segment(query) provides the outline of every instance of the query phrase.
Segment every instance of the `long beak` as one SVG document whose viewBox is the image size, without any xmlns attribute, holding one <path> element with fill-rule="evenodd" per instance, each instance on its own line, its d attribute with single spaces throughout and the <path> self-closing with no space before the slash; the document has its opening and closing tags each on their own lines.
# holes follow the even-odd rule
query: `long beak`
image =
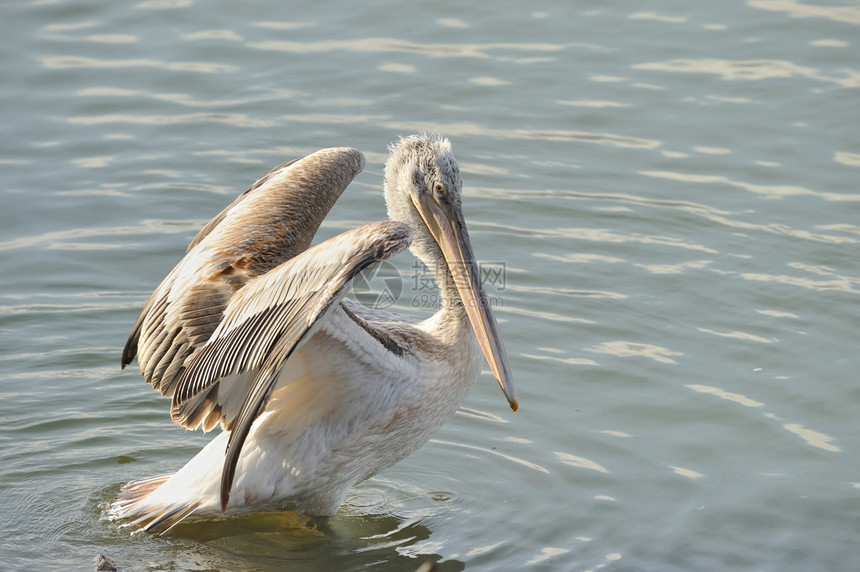
<svg viewBox="0 0 860 572">
<path fill-rule="evenodd" d="M 489 365 L 513 411 L 517 410 L 518 406 L 509 361 L 490 302 L 484 290 L 479 269 L 472 248 L 460 208 L 447 205 L 440 205 L 426 195 L 414 203 L 416 208 L 442 251 L 452 275 L 472 326 L 484 355 Z"/>
</svg>

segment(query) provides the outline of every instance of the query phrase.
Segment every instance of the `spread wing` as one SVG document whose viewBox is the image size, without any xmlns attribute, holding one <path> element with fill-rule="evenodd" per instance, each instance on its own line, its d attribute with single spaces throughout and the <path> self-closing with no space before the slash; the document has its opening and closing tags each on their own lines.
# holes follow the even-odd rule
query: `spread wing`
<svg viewBox="0 0 860 572">
<path fill-rule="evenodd" d="M 141 371 L 146 381 L 166 396 L 172 396 L 179 378 L 192 354 L 208 340 L 221 321 L 229 300 L 253 278 L 262 275 L 306 250 L 323 219 L 340 195 L 365 164 L 363 154 L 352 148 L 334 148 L 319 151 L 301 159 L 286 163 L 268 172 L 204 227 L 190 244 L 184 257 L 155 290 L 138 317 L 122 354 L 122 367 L 126 366 L 137 356 Z"/>
<path fill-rule="evenodd" d="M 339 303 L 359 273 L 405 248 L 411 240 L 410 229 L 401 223 L 386 221 L 362 226 L 337 236 L 306 251 L 263 275 L 251 280 L 231 298 L 223 313 L 223 318 L 209 339 L 192 357 L 177 382 L 173 396 L 172 415 L 174 421 L 191 428 L 220 421 L 231 431 L 222 475 L 221 494 L 222 511 L 226 508 L 238 458 L 252 424 L 266 406 L 281 370 L 295 349 L 316 331 L 328 312 Z M 230 383 L 232 387 L 222 387 L 222 383 Z"/>
<path fill-rule="evenodd" d="M 251 193 L 267 184 L 271 180 L 277 185 L 277 179 L 283 170 L 302 159 L 293 159 L 282 164 L 272 169 L 260 178 L 250 187 L 238 196 L 235 200 L 212 219 L 202 228 L 188 246 L 185 252 L 189 251 L 201 241 L 221 222 L 225 219 L 229 211 L 247 197 Z"/>
</svg>

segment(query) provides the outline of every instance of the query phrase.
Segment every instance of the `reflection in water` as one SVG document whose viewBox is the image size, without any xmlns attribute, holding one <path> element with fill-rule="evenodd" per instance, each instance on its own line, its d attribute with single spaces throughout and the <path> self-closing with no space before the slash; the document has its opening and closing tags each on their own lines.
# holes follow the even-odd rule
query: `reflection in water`
<svg viewBox="0 0 860 572">
<path fill-rule="evenodd" d="M 755 400 L 746 397 L 740 394 L 726 391 L 719 388 L 705 385 L 691 384 L 686 386 L 690 389 L 699 393 L 708 394 L 730 401 L 734 402 L 747 407 L 762 407 L 764 404 Z"/>
<path fill-rule="evenodd" d="M 860 166 L 860 154 L 856 153 L 853 153 L 842 151 L 835 152 L 834 161 L 849 166 Z"/>
<path fill-rule="evenodd" d="M 475 548 L 466 553 L 467 557 L 472 557 L 479 556 L 490 553 L 494 550 L 502 546 L 505 542 L 498 542 L 489 545 Z"/>
<path fill-rule="evenodd" d="M 221 29 L 219 30 L 205 30 L 197 32 L 185 34 L 181 36 L 183 40 L 195 41 L 200 40 L 216 40 L 233 41 L 238 42 L 244 39 L 233 31 Z"/>
<path fill-rule="evenodd" d="M 590 76 L 589 79 L 590 81 L 600 83 L 618 83 L 628 81 L 628 78 L 624 77 L 596 74 Z"/>
<path fill-rule="evenodd" d="M 620 108 L 629 107 L 629 104 L 619 102 L 602 100 L 559 100 L 555 102 L 562 105 L 578 107 L 605 108 Z"/>
<path fill-rule="evenodd" d="M 440 561 L 446 543 L 431 539 L 433 532 L 428 522 L 451 511 L 446 494 L 422 490 L 381 479 L 373 479 L 351 491 L 338 514 L 332 517 L 311 517 L 290 511 L 249 513 L 221 519 L 190 521 L 179 524 L 162 542 L 156 561 L 177 558 L 194 562 L 194 570 L 202 566 L 217 569 L 282 568 L 314 561 L 317 570 L 359 569 L 365 566 L 377 569 L 414 571 L 423 561 Z M 438 563 L 438 570 L 461 570 L 466 566 L 453 555 Z M 491 552 L 494 546 L 483 547 L 483 552 Z"/>
<path fill-rule="evenodd" d="M 843 77 L 825 75 L 815 68 L 797 65 L 783 60 L 734 60 L 711 58 L 697 60 L 689 59 L 676 59 L 667 61 L 638 64 L 633 65 L 633 69 L 679 73 L 703 73 L 716 74 L 727 80 L 759 80 L 780 78 L 785 79 L 796 77 L 809 79 L 836 84 L 842 87 L 860 87 L 860 72 L 846 68 L 841 70 Z"/>
<path fill-rule="evenodd" d="M 860 285 L 857 280 L 850 277 L 840 276 L 830 280 L 817 280 L 795 276 L 766 274 L 762 273 L 740 273 L 741 279 L 757 282 L 770 282 L 794 286 L 817 291 L 836 291 L 853 294 L 860 294 Z"/>
<path fill-rule="evenodd" d="M 827 451 L 836 452 L 841 452 L 841 448 L 833 444 L 835 438 L 820 432 L 809 429 L 799 424 L 793 423 L 789 423 L 782 426 L 788 431 L 802 438 L 807 444 Z"/>
<path fill-rule="evenodd" d="M 98 87 L 90 87 L 78 91 L 76 95 L 84 97 L 143 97 L 161 101 L 166 101 L 184 106 L 206 108 L 236 105 L 250 102 L 244 99 L 226 100 L 196 99 L 191 95 L 184 93 L 161 93 L 103 86 Z M 286 94 L 279 92 L 277 97 L 282 97 Z"/>
<path fill-rule="evenodd" d="M 545 312 L 516 307 L 509 305 L 496 307 L 497 312 L 503 314 L 510 314 L 526 316 L 532 318 L 554 322 L 558 322 L 584 324 L 593 324 L 594 321 L 581 318 L 577 318 L 553 312 Z M 614 296 L 601 296 L 608 298 L 614 298 Z"/>
<path fill-rule="evenodd" d="M 669 468 L 672 469 L 675 474 L 691 479 L 695 480 L 696 479 L 703 478 L 705 475 L 699 472 L 683 467 L 669 465 Z"/>
<path fill-rule="evenodd" d="M 483 421 L 501 424 L 509 424 L 510 420 L 488 412 L 462 406 L 456 411 L 455 415 L 469 417 Z"/>
<path fill-rule="evenodd" d="M 533 565 L 548 561 L 554 558 L 567 553 L 570 552 L 570 549 L 553 547 L 545 547 L 535 556 L 526 562 L 526 565 Z"/>
<path fill-rule="evenodd" d="M 236 127 L 268 127 L 268 123 L 262 118 L 251 118 L 247 114 L 237 113 L 210 113 L 202 112 L 193 114 L 163 115 L 117 114 L 110 114 L 94 116 L 81 116 L 71 117 L 67 120 L 70 124 L 91 126 L 95 125 L 116 123 L 121 124 L 161 125 L 168 125 L 202 123 L 220 123 Z"/>
<path fill-rule="evenodd" d="M 684 355 L 684 353 L 672 351 L 666 348 L 655 345 L 625 341 L 615 341 L 611 342 L 605 342 L 585 350 L 595 353 L 609 354 L 619 357 L 645 357 L 661 363 L 670 364 L 674 364 L 678 363 L 671 357 L 676 357 Z"/>
<path fill-rule="evenodd" d="M 61 231 L 51 231 L 38 235 L 19 238 L 5 242 L 0 242 L 0 251 L 29 247 L 41 244 L 48 248 L 60 247 L 70 241 L 85 238 L 132 235 L 164 234 L 196 232 L 201 227 L 201 220 L 145 220 L 136 226 L 111 227 L 105 228 L 91 227 Z M 101 244 L 100 248 L 111 246 L 110 244 Z"/>
<path fill-rule="evenodd" d="M 497 129 L 471 122 L 443 124 L 438 122 L 415 122 L 391 121 L 388 116 L 379 115 L 306 114 L 291 115 L 283 116 L 291 122 L 350 124 L 375 123 L 396 132 L 436 132 L 445 133 L 447 137 L 482 136 L 500 139 L 577 142 L 591 143 L 619 148 L 654 149 L 661 145 L 660 141 L 616 134 L 591 132 L 579 130 L 551 129 L 527 129 L 523 128 Z"/>
<path fill-rule="evenodd" d="M 642 268 L 653 274 L 681 274 L 689 269 L 698 270 L 703 269 L 713 262 L 712 260 L 699 260 L 697 261 L 691 261 L 675 264 L 636 264 L 635 266 Z"/>
<path fill-rule="evenodd" d="M 146 10 L 151 9 L 153 10 L 158 9 L 170 9 L 185 8 L 194 4 L 193 0 L 146 0 L 136 5 L 136 9 L 142 9 Z"/>
<path fill-rule="evenodd" d="M 784 423 L 781 427 L 798 436 L 811 446 L 832 452 L 841 452 L 841 448 L 833 444 L 835 438 L 824 433 L 807 428 L 800 424 L 794 423 Z M 691 384 L 685 386 L 698 393 L 707 394 L 747 407 L 756 408 L 763 407 L 765 404 L 737 393 L 729 392 L 712 386 Z M 782 422 L 774 413 L 764 412 L 763 417 Z"/>
<path fill-rule="evenodd" d="M 387 128 L 404 131 L 431 131 L 436 130 L 458 136 L 477 135 L 505 139 L 512 139 L 593 143 L 619 148 L 653 149 L 661 145 L 660 141 L 616 134 L 590 132 L 579 130 L 551 129 L 526 129 L 522 128 L 508 129 L 495 129 L 473 123 L 439 124 L 438 122 L 428 123 L 391 121 L 383 123 Z"/>
<path fill-rule="evenodd" d="M 309 22 L 281 21 L 260 21 L 250 24 L 253 26 L 260 28 L 277 30 L 288 31 L 296 30 L 304 28 L 312 27 L 316 24 Z"/>
<path fill-rule="evenodd" d="M 432 56 L 443 57 L 491 58 L 490 53 L 496 51 L 559 52 L 565 49 L 564 45 L 545 43 L 514 43 L 460 44 L 420 44 L 396 38 L 376 37 L 378 38 L 360 38 L 348 40 L 334 40 L 310 42 L 278 41 L 255 42 L 249 43 L 248 47 L 262 50 L 279 51 L 304 54 L 336 51 L 363 52 L 395 52 L 418 53 Z"/>
<path fill-rule="evenodd" d="M 663 15 L 651 12 L 637 12 L 629 16 L 630 19 L 635 20 L 650 20 L 668 23 L 683 23 L 687 21 L 686 16 L 675 16 Z"/>
<path fill-rule="evenodd" d="M 606 229 L 594 228 L 562 228 L 558 229 L 550 229 L 543 232 L 568 238 L 607 243 L 633 243 L 666 246 L 703 252 L 716 255 L 716 251 L 706 246 L 671 236 L 664 236 L 629 234 L 623 234 Z"/>
<path fill-rule="evenodd" d="M 780 341 L 777 339 L 767 338 L 739 331 L 724 332 L 720 332 L 710 329 L 698 327 L 697 330 L 704 333 L 726 338 L 730 338 L 758 343 L 774 343 Z"/>
<path fill-rule="evenodd" d="M 794 185 L 770 185 L 747 183 L 742 181 L 734 180 L 722 175 L 707 175 L 695 173 L 686 173 L 667 171 L 641 171 L 640 174 L 647 176 L 698 184 L 722 184 L 744 189 L 751 192 L 775 199 L 801 195 L 811 195 L 829 201 L 860 201 L 860 194 L 821 192 Z"/>
<path fill-rule="evenodd" d="M 136 37 L 131 35 L 119 34 L 103 34 L 99 35 L 90 35 L 83 38 L 85 40 L 97 43 L 119 44 L 128 43 L 135 43 L 140 40 Z"/>
<path fill-rule="evenodd" d="M 89 157 L 72 160 L 71 163 L 76 166 L 84 168 L 103 168 L 112 162 L 116 158 L 110 154 L 105 156 L 101 156 Z"/>
<path fill-rule="evenodd" d="M 481 76 L 477 77 L 469 78 L 469 82 L 474 84 L 479 85 L 494 87 L 498 86 L 509 85 L 510 82 L 496 78 L 487 76 Z"/>
<path fill-rule="evenodd" d="M 556 456 L 557 460 L 566 465 L 581 468 L 587 469 L 603 473 L 609 473 L 609 470 L 597 463 L 589 459 L 562 452 L 554 452 L 553 454 Z"/>
<path fill-rule="evenodd" d="M 860 25 L 860 7 L 851 5 L 829 6 L 817 4 L 813 5 L 804 3 L 797 0 L 748 0 L 748 6 L 763 10 L 787 12 L 792 18 L 824 18 L 839 22 L 851 24 Z"/>
<path fill-rule="evenodd" d="M 767 310 L 757 309 L 756 312 L 765 315 L 778 318 L 786 318 L 799 319 L 799 315 L 793 313 L 773 310 Z"/>
<path fill-rule="evenodd" d="M 567 263 L 589 263 L 612 264 L 625 262 L 625 260 L 617 257 L 600 254 L 590 253 L 566 253 L 561 255 L 540 253 L 535 253 L 534 256 Z"/>
<path fill-rule="evenodd" d="M 436 20 L 436 23 L 443 27 L 450 28 L 460 28 L 460 29 L 469 27 L 464 21 L 458 18 L 440 18 Z"/>
<path fill-rule="evenodd" d="M 209 62 L 170 62 L 145 59 L 117 59 L 109 60 L 80 56 L 62 55 L 64 56 L 45 56 L 40 59 L 46 69 L 62 69 L 95 68 L 103 69 L 118 68 L 124 69 L 140 67 L 160 69 L 172 71 L 207 73 L 232 73 L 237 71 L 236 66 Z"/>
<path fill-rule="evenodd" d="M 436 439 L 431 439 L 430 442 L 433 443 L 463 449 L 478 451 L 486 455 L 495 455 L 509 461 L 530 469 L 543 473 L 550 473 L 547 469 L 537 464 L 501 452 L 493 449 L 479 446 Z"/>
<path fill-rule="evenodd" d="M 612 430 L 601 430 L 600 433 L 616 437 L 623 438 L 631 438 L 634 437 L 630 434 L 622 431 Z"/>
<path fill-rule="evenodd" d="M 527 358 L 557 362 L 565 365 L 586 366 L 598 366 L 599 364 L 593 360 L 591 360 L 584 358 L 568 358 L 553 356 L 529 354 L 530 353 L 524 353 L 520 356 Z"/>
<path fill-rule="evenodd" d="M 693 149 L 695 151 L 702 154 L 717 155 L 722 155 L 729 154 L 732 152 L 730 149 L 717 147 L 699 146 L 694 146 Z"/>
<path fill-rule="evenodd" d="M 396 63 L 392 62 L 385 62 L 387 63 L 380 64 L 377 69 L 381 71 L 387 72 L 400 73 L 406 73 L 410 74 L 416 72 L 416 67 L 412 65 Z"/>
</svg>

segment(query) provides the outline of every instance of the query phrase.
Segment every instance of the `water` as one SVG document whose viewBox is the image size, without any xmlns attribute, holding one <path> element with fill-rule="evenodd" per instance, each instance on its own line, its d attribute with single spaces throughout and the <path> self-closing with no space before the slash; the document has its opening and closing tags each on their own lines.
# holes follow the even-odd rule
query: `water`
<svg viewBox="0 0 860 572">
<path fill-rule="evenodd" d="M 123 570 L 171 569 L 413 570 L 426 560 L 440 560 L 442 570 L 854 570 L 859 560 L 860 474 L 856 334 L 860 321 L 860 169 L 858 33 L 860 5 L 847 1 L 757 0 L 710 3 L 667 2 L 321 3 L 290 7 L 276 1 L 253 3 L 147 0 L 136 3 L 13 1 L 2 4 L 0 232 L 0 512 L 3 516 L 0 569 L 88 570 L 101 552 Z M 351 144 L 367 153 L 368 166 L 332 211 L 321 237 L 385 216 L 379 184 L 388 142 L 420 129 L 450 136 L 465 178 L 465 209 L 477 255 L 506 269 L 492 290 L 515 372 L 522 408 L 512 415 L 489 373 L 432 443 L 353 492 L 338 517 L 316 521 L 286 512 L 187 527 L 177 538 L 130 535 L 102 517 L 104 507 L 126 480 L 176 470 L 210 438 L 170 424 L 167 404 L 131 369 L 119 371 L 119 354 L 139 308 L 199 227 L 270 166 L 322 147 Z M 410 257 L 396 259 L 404 281 L 397 307 L 411 312 Z"/>
</svg>

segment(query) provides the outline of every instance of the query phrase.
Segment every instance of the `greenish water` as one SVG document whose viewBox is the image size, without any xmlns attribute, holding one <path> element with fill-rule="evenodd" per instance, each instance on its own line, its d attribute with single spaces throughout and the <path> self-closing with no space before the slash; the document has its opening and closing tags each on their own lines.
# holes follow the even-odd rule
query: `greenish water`
<svg viewBox="0 0 860 572">
<path fill-rule="evenodd" d="M 712 3 L 666 2 L 314 3 L 147 0 L 140 2 L 10 1 L 0 5 L 0 131 L 0 448 L 0 570 L 88 570 L 101 552 L 123 570 L 413 570 L 426 560 L 440 560 L 441 570 L 855 570 L 860 562 L 860 390 L 856 341 L 860 318 L 860 4 L 781 0 Z M 322 147 L 350 145 L 365 151 L 369 164 L 332 211 L 321 236 L 385 217 L 380 176 L 388 142 L 419 129 L 450 136 L 464 176 L 464 208 L 478 257 L 506 270 L 492 290 L 518 384 L 521 410 L 512 415 L 488 372 L 457 415 L 419 452 L 353 491 L 338 517 L 314 522 L 290 513 L 249 516 L 186 527 L 173 539 L 134 535 L 103 518 L 104 506 L 127 480 L 176 470 L 210 439 L 171 424 L 166 403 L 132 369 L 119 370 L 120 351 L 140 307 L 200 226 L 271 166 Z M 399 309 L 415 312 L 411 258 L 401 254 Z"/>
</svg>

